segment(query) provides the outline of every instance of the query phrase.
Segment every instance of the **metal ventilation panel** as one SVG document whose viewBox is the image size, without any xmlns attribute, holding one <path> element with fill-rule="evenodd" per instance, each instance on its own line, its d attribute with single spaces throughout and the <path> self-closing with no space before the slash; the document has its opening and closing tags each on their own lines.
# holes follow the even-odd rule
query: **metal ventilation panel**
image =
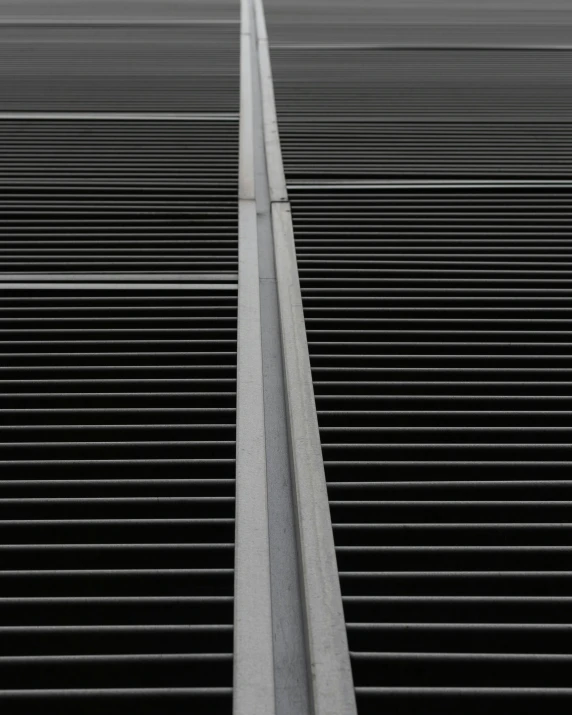
<svg viewBox="0 0 572 715">
<path fill-rule="evenodd" d="M 217 274 L 235 281 L 238 268 L 238 208 L 236 195 L 238 178 L 238 123 L 202 120 L 90 119 L 0 120 L 0 220 L 4 229 L 0 246 L 0 272 L 100 273 L 158 273 Z"/>
<path fill-rule="evenodd" d="M 107 18 L 97 22 L 77 14 L 78 3 L 73 4 L 70 17 L 60 19 L 50 11 L 51 22 L 22 20 L 0 24 L 0 111 L 87 112 L 198 112 L 237 113 L 239 100 L 239 43 L 238 6 L 229 12 L 230 22 L 209 22 L 209 13 L 177 21 L 173 14 L 149 21 L 128 9 L 123 18 Z M 84 3 L 92 8 L 99 3 Z"/>
<path fill-rule="evenodd" d="M 571 390 L 570 215 L 569 102 L 561 71 L 570 59 L 553 34 L 551 48 L 525 47 L 527 31 L 512 18 L 512 36 L 487 18 L 476 31 L 478 8 L 464 6 L 465 20 L 450 30 L 459 47 L 421 47 L 437 34 L 441 9 L 436 11 L 422 43 L 415 28 L 418 17 L 396 35 L 401 46 L 388 47 L 387 26 L 374 41 L 372 29 L 358 39 L 356 25 L 380 29 L 383 21 L 371 3 L 336 8 L 326 17 L 323 3 L 314 0 L 307 15 L 325 17 L 323 24 L 308 24 L 303 42 L 288 34 L 284 8 L 275 3 L 276 39 L 272 52 L 278 112 L 319 425 L 358 709 L 359 713 L 482 713 L 504 708 L 511 712 L 569 712 L 572 694 L 567 673 L 572 656 L 568 638 L 572 592 L 570 568 L 570 408 Z M 489 37 L 479 50 L 468 41 L 485 27 Z M 354 46 L 344 45 L 340 18 L 345 18 Z M 406 43 L 417 35 L 417 48 Z"/>
<path fill-rule="evenodd" d="M 297 715 L 331 713 L 482 713 L 500 707 L 521 713 L 569 712 L 572 692 L 566 677 L 570 660 L 570 428 L 570 179 L 569 12 L 549 1 L 543 23 L 534 8 L 485 7 L 472 2 L 420 8 L 361 0 L 356 5 L 270 1 L 270 39 L 261 0 L 230 2 L 144 3 L 135 14 L 129 3 L 58 3 L 46 20 L 36 0 L 23 0 L 24 11 L 7 2 L 0 20 L 0 308 L 0 702 L 7 713 L 61 712 L 69 704 L 82 713 L 233 712 L 237 715 Z"/>
<path fill-rule="evenodd" d="M 60 2 L 49 8 L 24 0 L 20 9 L 3 5 L 0 27 L 0 417 L 0 708 L 3 713 L 75 712 L 88 713 L 231 713 L 233 708 L 237 347 L 239 34 L 238 8 L 226 3 L 141 3 L 78 3 Z"/>
<path fill-rule="evenodd" d="M 572 172 L 572 155 L 568 149 L 572 135 L 572 124 L 565 122 L 493 121 L 474 124 L 452 120 L 444 122 L 422 121 L 417 118 L 406 122 L 356 120 L 316 122 L 285 121 L 281 133 L 283 154 L 291 186 L 310 184 L 330 184 L 334 182 L 366 182 L 385 180 L 423 181 L 438 180 L 489 180 L 500 181 L 567 180 Z"/>
<path fill-rule="evenodd" d="M 570 196 L 568 189 L 341 190 L 290 190 L 306 324 L 326 474 L 359 711 L 367 714 L 393 705 L 410 714 L 436 707 L 472 713 L 505 702 L 519 708 L 527 688 L 538 688 L 530 703 L 552 702 L 553 712 L 565 712 L 558 698 L 569 698 L 567 667 L 570 657 L 566 641 L 571 582 L 568 561 L 570 553 L 570 328 L 569 265 Z"/>
<path fill-rule="evenodd" d="M 147 289 L 65 290 L 34 288 L 23 291 L 3 288 L 1 295 L 1 443 L 0 522 L 2 565 L 0 699 L 6 712 L 35 712 L 47 708 L 63 708 L 68 701 L 83 712 L 119 712 L 130 706 L 146 712 L 178 712 L 190 706 L 194 712 L 230 711 L 232 664 L 236 339 L 236 290 L 170 290 L 151 295 Z"/>
</svg>

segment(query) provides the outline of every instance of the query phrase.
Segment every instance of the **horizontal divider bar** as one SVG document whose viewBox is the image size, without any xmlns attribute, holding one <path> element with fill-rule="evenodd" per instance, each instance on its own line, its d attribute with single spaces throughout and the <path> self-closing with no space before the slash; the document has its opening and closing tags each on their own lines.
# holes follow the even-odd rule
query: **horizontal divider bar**
<svg viewBox="0 0 572 715">
<path fill-rule="evenodd" d="M 350 180 L 338 181 L 334 180 L 314 182 L 310 181 L 288 184 L 288 188 L 292 190 L 337 189 L 367 189 L 384 188 L 391 189 L 398 188 L 415 189 L 448 188 L 452 189 L 467 188 L 538 188 L 546 187 L 555 188 L 572 188 L 572 180 L 566 179 L 532 179 L 528 180 L 500 179 L 491 180 L 487 179 L 457 179 L 453 180 L 441 179 L 413 179 L 409 180 L 400 178 L 394 180 L 388 179 L 373 181 Z"/>
<path fill-rule="evenodd" d="M 194 113 L 172 112 L 49 112 L 31 111 L 27 112 L 17 111 L 5 111 L 0 113 L 0 121 L 17 120 L 134 120 L 141 120 L 188 121 L 238 121 L 239 117 L 238 113 L 221 112 L 217 113 Z"/>
<path fill-rule="evenodd" d="M 572 45 L 520 44 L 500 44 L 496 43 L 464 45 L 441 43 L 404 43 L 325 43 L 321 44 L 315 43 L 271 43 L 270 45 L 273 49 L 280 50 L 375 50 L 402 51 L 461 51 L 465 52 L 476 51 L 568 51 L 572 50 Z"/>
<path fill-rule="evenodd" d="M 112 272 L 108 273 L 0 273 L 0 283 L 24 282 L 29 283 L 58 282 L 78 282 L 82 283 L 101 282 L 136 282 L 199 283 L 237 282 L 239 276 L 235 273 L 187 273 L 118 273 Z"/>
<path fill-rule="evenodd" d="M 134 290 L 138 289 L 153 290 L 206 290 L 210 291 L 229 290 L 237 291 L 238 283 L 209 283 L 173 282 L 153 283 L 154 278 L 150 277 L 148 282 L 127 283 L 110 281 L 106 282 L 90 283 L 80 281 L 63 283 L 59 282 L 4 282 L 0 281 L 0 290 L 28 290 L 32 289 L 53 290 Z"/>
</svg>

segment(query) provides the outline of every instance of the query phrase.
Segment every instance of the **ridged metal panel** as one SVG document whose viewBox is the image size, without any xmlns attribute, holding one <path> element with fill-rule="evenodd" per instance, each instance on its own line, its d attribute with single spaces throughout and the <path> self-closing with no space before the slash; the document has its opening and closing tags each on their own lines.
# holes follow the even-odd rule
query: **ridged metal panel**
<svg viewBox="0 0 572 715">
<path fill-rule="evenodd" d="M 331 189 L 290 189 L 308 339 L 359 713 L 379 712 L 381 706 L 394 712 L 421 713 L 432 707 L 475 712 L 505 701 L 513 707 L 537 708 L 542 695 L 552 712 L 566 712 L 572 694 L 550 689 L 569 688 L 568 669 L 572 653 L 567 639 L 571 598 L 570 549 L 570 355 L 569 238 L 571 222 L 569 189 Z M 523 703 L 526 688 L 542 689 L 528 701 Z M 503 694 L 486 688 L 516 688 Z"/>
<path fill-rule="evenodd" d="M 317 0 L 312 1 L 308 16 L 315 19 L 320 11 L 325 23 L 307 25 L 308 39 L 304 45 L 294 33 L 286 42 L 284 8 L 274 10 L 281 21 L 271 26 L 273 75 L 286 177 L 290 183 L 381 179 L 385 177 L 562 177 L 571 173 L 570 126 L 572 107 L 569 81 L 572 53 L 554 42 L 531 49 L 522 38 L 528 34 L 512 17 L 500 27 L 492 27 L 490 18 L 479 17 L 480 27 L 469 22 L 448 25 L 451 17 L 435 6 L 422 35 L 416 27 L 417 13 L 407 18 L 393 41 L 384 36 L 400 8 L 385 8 L 385 16 L 371 3 L 360 3 L 357 8 L 341 2 L 330 16 Z M 430 36 L 447 25 L 449 38 L 431 45 Z M 370 32 L 375 28 L 377 40 L 367 39 L 364 17 L 371 21 Z M 346 20 L 344 37 L 336 25 Z M 469 41 L 467 34 L 486 37 Z"/>
<path fill-rule="evenodd" d="M 478 47 L 484 45 L 506 47 L 570 45 L 572 21 L 567 3 L 560 0 L 496 0 L 489 2 L 478 0 L 440 0 L 436 2 L 420 2 L 414 0 L 290 0 L 265 0 L 270 40 L 275 47 L 362 46 L 423 47 Z"/>
<path fill-rule="evenodd" d="M 48 24 L 63 22 L 71 24 L 89 23 L 94 25 L 116 23 L 130 25 L 171 23 L 231 22 L 238 26 L 237 8 L 234 0 L 189 0 L 185 2 L 178 0 L 146 0 L 142 2 L 130 0 L 59 0 L 46 4 L 45 0 L 3 0 L 2 11 L 3 22 L 17 24 Z"/>
<path fill-rule="evenodd" d="M 295 184 L 316 182 L 351 181 L 367 181 L 388 178 L 475 178 L 514 179 L 549 178 L 553 179 L 569 177 L 572 171 L 572 125 L 567 122 L 494 121 L 474 123 L 454 121 L 441 122 L 413 120 L 409 121 L 366 121 L 349 118 L 340 122 L 335 116 L 324 121 L 299 122 L 294 119 L 281 122 L 282 151 L 289 181 Z"/>
<path fill-rule="evenodd" d="M 239 24 L 207 23 L 177 24 L 176 20 L 138 24 L 132 10 L 127 14 L 127 21 L 95 24 L 85 22 L 44 24 L 27 21 L 0 25 L 0 111 L 108 111 L 237 112 L 239 100 Z M 238 9 L 234 8 L 231 18 L 237 20 Z"/>
<path fill-rule="evenodd" d="M 572 118 L 572 93 L 568 79 L 572 70 L 572 52 L 544 49 L 529 51 L 522 49 L 505 50 L 464 48 L 388 49 L 349 48 L 283 49 L 279 46 L 272 50 L 277 108 L 281 121 L 291 118 L 301 119 L 350 116 L 355 117 L 441 119 L 462 118 L 474 120 L 503 118 L 523 119 L 568 120 Z"/>
<path fill-rule="evenodd" d="M 238 161 L 238 122 L 117 120 L 0 120 L 0 227 L 0 272 L 161 272 L 216 273 L 236 276 L 238 266 L 237 253 L 238 209 L 236 196 Z"/>
<path fill-rule="evenodd" d="M 0 708 L 3 713 L 76 712 L 232 713 L 235 526 L 236 360 L 237 338 L 239 37 L 238 7 L 227 2 L 58 2 L 49 4 L 25 0 L 0 7 L 0 227 L 0 417 Z"/>
<path fill-rule="evenodd" d="M 37 290 L 1 290 L 0 391 L 2 479 L 0 483 L 1 596 L 0 601 L 0 696 L 3 712 L 44 712 L 47 707 L 62 709 L 69 702 L 83 712 L 120 712 L 131 706 L 142 712 L 231 712 L 232 662 L 236 345 L 237 289 L 161 291 L 150 295 L 148 290 Z"/>
<path fill-rule="evenodd" d="M 572 167 L 570 144 L 571 98 L 568 80 L 572 66 L 572 53 L 563 50 L 487 49 L 464 48 L 444 49 L 315 47 L 283 48 L 278 43 L 272 52 L 281 141 L 287 179 L 290 183 L 381 179 L 389 177 L 537 177 L 569 177 Z"/>
<path fill-rule="evenodd" d="M 570 305 L 569 294 L 570 177 L 569 10 L 558 3 L 474 3 L 313 2 L 287 6 L 279 0 L 267 0 L 277 106 L 330 504 L 359 713 L 483 713 L 495 708 L 522 713 L 570 711 L 570 547 Z"/>
</svg>

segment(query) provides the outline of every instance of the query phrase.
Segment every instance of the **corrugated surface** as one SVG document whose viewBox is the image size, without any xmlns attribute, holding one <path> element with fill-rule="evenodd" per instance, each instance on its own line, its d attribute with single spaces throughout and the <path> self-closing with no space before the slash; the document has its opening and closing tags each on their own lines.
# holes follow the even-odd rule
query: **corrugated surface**
<svg viewBox="0 0 572 715">
<path fill-rule="evenodd" d="M 237 274 L 237 218 L 238 122 L 189 121 L 103 120 L 0 120 L 0 227 L 0 272 L 100 272 L 209 272 Z"/>
<path fill-rule="evenodd" d="M 276 47 L 271 51 L 285 172 L 289 182 L 368 180 L 390 177 L 564 177 L 572 171 L 571 137 L 572 99 L 568 78 L 572 69 L 572 52 L 548 50 L 400 49 L 298 49 Z"/>
<path fill-rule="evenodd" d="M 0 601 L 0 699 L 6 712 L 40 712 L 49 706 L 61 710 L 69 699 L 80 712 L 119 712 L 129 706 L 143 712 L 230 712 L 232 657 L 236 340 L 236 290 L 201 291 L 67 290 L 1 290 L 0 447 L 2 478 L 0 485 L 1 596 Z M 147 699 L 144 689 L 159 689 Z M 52 694 L 38 691 L 45 689 L 66 691 Z"/>
<path fill-rule="evenodd" d="M 460 5 L 404 3 L 336 3 L 328 14 L 320 0 L 310 3 L 303 40 L 295 38 L 285 5 L 270 1 L 276 10 L 276 26 L 268 16 L 284 160 L 288 180 L 313 377 L 359 713 L 486 713 L 496 708 L 519 713 L 568 713 L 572 696 L 568 675 L 572 654 L 569 639 L 572 598 L 570 509 L 571 417 L 570 188 L 542 185 L 545 178 L 570 178 L 568 52 L 554 49 L 571 17 L 562 6 L 506 3 Z M 455 183 L 455 179 L 529 179 L 529 186 L 480 186 Z M 534 38 L 551 43 L 553 50 L 489 49 L 497 42 L 506 46 Z M 358 42 L 402 42 L 401 49 L 338 46 Z M 460 49 L 414 49 L 437 39 Z M 489 50 L 469 48 L 470 42 L 486 44 Z M 540 29 L 528 24 L 535 10 Z"/>
<path fill-rule="evenodd" d="M 569 81 L 572 52 L 552 50 L 417 49 L 281 48 L 279 44 L 272 51 L 275 90 L 286 175 L 289 182 L 363 180 L 395 176 L 485 176 L 493 177 L 567 176 L 572 170 L 570 146 L 571 99 Z"/>
<path fill-rule="evenodd" d="M 42 112 L 41 118 L 2 116 L 0 124 L 0 380 L 0 711 L 20 714 L 72 711 L 80 713 L 228 713 L 232 712 L 236 405 L 239 8 L 228 3 L 124 2 L 4 2 L 0 7 L 0 112 Z M 48 117 L 53 112 L 104 113 L 106 117 Z M 29 282 L 19 290 L 9 287 L 18 274 Z M 198 116 L 160 117 L 167 112 L 202 113 Z M 151 113 L 155 118 L 133 116 L 138 112 Z"/>
<path fill-rule="evenodd" d="M 572 582 L 570 570 L 571 422 L 569 257 L 570 199 L 569 190 L 332 190 L 290 190 L 311 361 L 359 712 L 378 712 L 380 707 L 396 707 L 392 712 L 427 712 L 428 706 L 481 712 L 500 698 L 483 688 L 567 688 L 570 650 L 567 640 Z M 444 693 L 444 688 L 467 688 L 462 694 Z"/>
<path fill-rule="evenodd" d="M 264 0 L 270 39 L 273 45 L 294 47 L 309 46 L 369 44 L 400 46 L 457 46 L 507 45 L 512 46 L 570 44 L 572 21 L 566 0 L 464 0 L 442 0 L 430 2 L 423 0 L 307 0 Z"/>
<path fill-rule="evenodd" d="M 485 119 L 504 117 L 522 120 L 524 111 L 530 119 L 571 119 L 572 93 L 568 79 L 572 70 L 572 52 L 546 50 L 528 51 L 524 50 L 430 49 L 353 49 L 349 48 L 283 49 L 277 46 L 272 51 L 277 108 L 281 120 L 345 115 L 383 119 L 395 117 L 448 119 L 452 118 Z"/>
<path fill-rule="evenodd" d="M 329 120 L 311 122 L 281 121 L 282 151 L 289 181 L 295 184 L 317 182 L 368 181 L 389 178 L 480 178 L 501 179 L 562 178 L 569 177 L 572 170 L 572 125 L 567 122 L 484 122 L 476 124 L 466 122 L 402 121 L 365 121 L 349 118 L 338 122 L 334 116 Z"/>
<path fill-rule="evenodd" d="M 139 24 L 130 22 L 94 25 L 89 23 L 44 25 L 24 22 L 0 26 L 0 111 L 137 111 L 236 112 L 238 108 L 239 38 L 239 25 L 217 23 L 177 24 L 176 20 L 167 23 Z M 233 19 L 239 14 L 235 8 Z"/>
</svg>

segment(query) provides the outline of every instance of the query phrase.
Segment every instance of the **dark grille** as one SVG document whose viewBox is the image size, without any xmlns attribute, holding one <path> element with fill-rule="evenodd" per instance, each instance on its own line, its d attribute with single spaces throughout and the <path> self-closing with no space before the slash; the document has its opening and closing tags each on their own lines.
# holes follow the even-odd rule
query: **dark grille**
<svg viewBox="0 0 572 715">
<path fill-rule="evenodd" d="M 236 279 L 237 263 L 237 172 L 238 122 L 186 121 L 44 120 L 0 121 L 0 224 L 3 230 L 0 245 L 0 272 L 171 272 L 232 274 Z"/>
<path fill-rule="evenodd" d="M 296 3 L 299 16 L 279 0 L 266 0 L 282 151 L 290 198 L 313 381 L 359 715 L 383 712 L 404 714 L 514 712 L 569 712 L 572 693 L 568 676 L 572 653 L 568 637 L 572 602 L 570 503 L 572 400 L 570 257 L 571 206 L 570 95 L 565 75 L 572 56 L 562 35 L 571 18 L 553 4 L 517 9 L 511 4 L 403 3 Z"/>
<path fill-rule="evenodd" d="M 358 0 L 333 3 L 329 0 L 265 0 L 264 4 L 271 42 L 276 49 L 288 47 L 295 50 L 324 48 L 328 49 L 387 48 L 401 50 L 425 48 L 431 49 L 460 48 L 515 48 L 531 46 L 541 49 L 569 45 L 571 21 L 568 7 L 557 0 L 547 0 L 543 3 L 473 2 L 460 3 L 455 0 L 444 0 L 412 4 L 408 2 L 380 2 L 376 0 Z"/>
<path fill-rule="evenodd" d="M 216 24 L 205 22 L 178 25 L 175 17 L 169 22 L 133 23 L 133 7 L 124 13 L 124 20 L 91 24 L 87 22 L 36 24 L 23 22 L 0 26 L 0 111 L 163 112 L 237 112 L 239 100 L 239 27 L 236 23 Z M 72 12 L 77 12 L 78 3 L 73 3 Z M 233 6 L 233 20 L 239 10 Z"/>
<path fill-rule="evenodd" d="M 571 169 L 570 140 L 571 95 L 565 76 L 570 73 L 571 53 L 557 50 L 505 50 L 462 48 L 375 48 L 329 47 L 323 35 L 332 29 L 328 24 L 317 34 L 325 47 L 275 47 L 272 52 L 277 109 L 280 120 L 280 135 L 287 179 L 291 183 L 372 180 L 419 177 L 536 178 L 569 176 Z"/>
<path fill-rule="evenodd" d="M 559 122 L 483 122 L 476 125 L 463 122 L 401 121 L 336 121 L 298 122 L 293 118 L 281 123 L 282 150 L 289 180 L 293 184 L 312 182 L 323 183 L 403 178 L 409 180 L 417 178 L 451 180 L 456 178 L 499 179 L 511 178 L 517 180 L 568 178 L 572 167 L 572 155 L 569 150 L 572 133 L 571 124 Z"/>
<path fill-rule="evenodd" d="M 72 290 L 2 290 L 0 448 L 3 479 L 0 483 L 1 584 L 0 615 L 0 697 L 8 711 L 30 713 L 72 702 L 83 712 L 119 712 L 126 706 L 147 712 L 214 712 L 231 711 L 232 662 L 236 340 L 236 289 L 202 290 Z"/>
<path fill-rule="evenodd" d="M 464 118 L 472 121 L 495 118 L 562 120 L 571 120 L 572 96 L 567 78 L 572 70 L 572 57 L 570 52 L 554 50 L 507 50 L 461 48 L 457 49 L 366 48 L 311 48 L 281 49 L 279 45 L 272 51 L 277 108 L 281 120 L 296 119 L 300 121 L 349 118 L 455 119 Z"/>
<path fill-rule="evenodd" d="M 339 189 L 290 189 L 308 339 L 353 669 L 360 713 L 378 712 L 383 705 L 393 712 L 422 713 L 430 706 L 475 713 L 503 698 L 520 709 L 538 707 L 538 696 L 559 695 L 546 689 L 568 687 L 569 645 L 567 639 L 572 582 L 568 562 L 572 547 L 570 525 L 570 319 L 569 270 L 570 192 L 563 189 Z M 487 692 L 487 688 L 544 688 L 525 703 L 521 692 Z"/>
<path fill-rule="evenodd" d="M 221 3 L 127 5 L 120 3 L 55 4 L 44 23 L 41 9 L 0 26 L 0 117 L 0 279 L 0 465 L 0 709 L 5 713 L 76 712 L 203 713 L 232 712 L 237 328 L 239 36 L 238 8 Z"/>
</svg>

